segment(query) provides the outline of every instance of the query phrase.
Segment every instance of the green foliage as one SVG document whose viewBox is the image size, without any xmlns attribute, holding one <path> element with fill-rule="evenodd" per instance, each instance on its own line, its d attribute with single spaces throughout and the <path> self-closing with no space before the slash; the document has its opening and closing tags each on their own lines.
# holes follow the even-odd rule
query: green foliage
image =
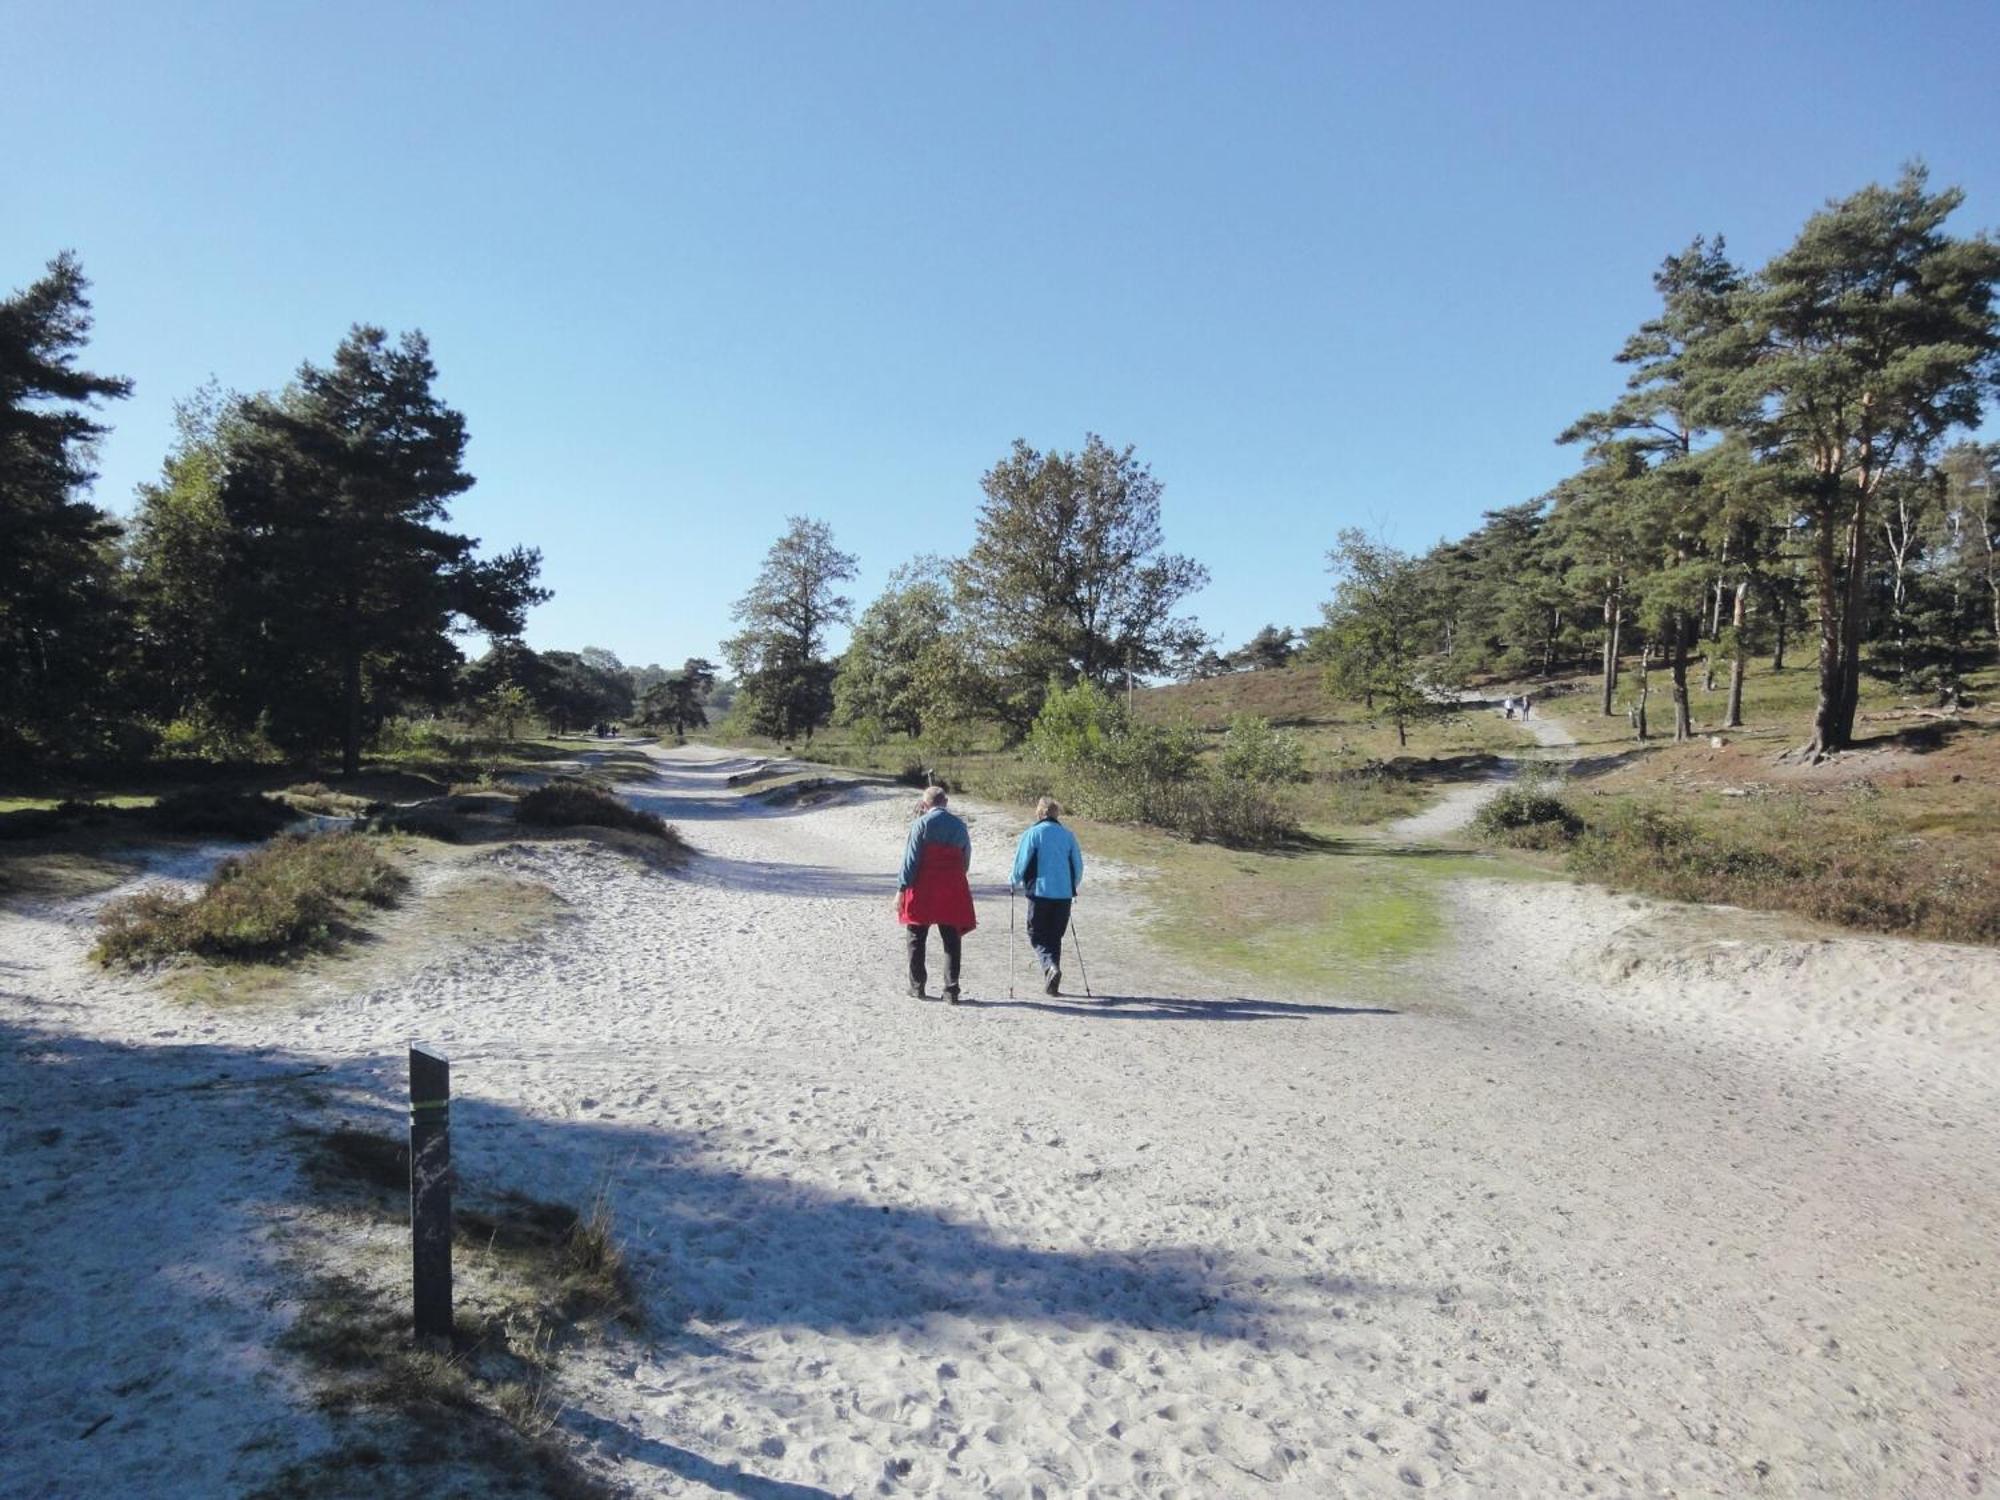
<svg viewBox="0 0 2000 1500">
<path fill-rule="evenodd" d="M 346 773 L 357 772 L 362 739 L 397 703 L 446 701 L 460 656 L 450 637 L 467 624 L 504 638 L 518 634 L 525 609 L 548 595 L 535 586 L 539 555 L 524 548 L 482 560 L 473 538 L 445 530 L 448 503 L 474 484 L 461 465 L 466 439 L 464 419 L 434 394 L 436 371 L 423 335 L 409 332 L 393 345 L 380 328 L 358 326 L 340 343 L 328 368 L 306 364 L 288 391 L 243 402 L 232 425 L 221 500 L 242 570 L 232 596 L 234 627 L 260 642 L 243 680 L 231 685 L 240 718 L 261 722 L 279 745 L 300 752 L 340 743 Z"/>
<path fill-rule="evenodd" d="M 1353 529 L 1346 529 L 1330 559 L 1339 579 L 1334 600 L 1325 607 L 1325 624 L 1312 649 L 1325 664 L 1328 692 L 1363 700 L 1394 724 L 1400 744 L 1406 744 L 1409 727 L 1456 717 L 1459 680 L 1456 662 L 1441 649 L 1440 598 L 1415 560 Z"/>
<path fill-rule="evenodd" d="M 1583 830 L 1582 820 L 1559 795 L 1540 782 L 1506 786 L 1474 814 L 1473 831 L 1488 841 L 1519 848 L 1547 849 L 1569 844 Z"/>
<path fill-rule="evenodd" d="M 887 589 L 861 614 L 834 683 L 834 723 L 845 725 L 873 722 L 878 733 L 896 732 L 920 740 L 936 754 L 957 754 L 968 744 L 990 704 L 990 686 L 965 622 L 956 609 L 945 560 L 922 556 L 892 573 Z"/>
<path fill-rule="evenodd" d="M 812 736 L 833 714 L 835 666 L 821 657 L 827 627 L 851 619 L 851 599 L 837 592 L 837 585 L 856 576 L 856 557 L 839 550 L 826 523 L 794 515 L 785 533 L 771 546 L 752 586 L 734 605 L 731 616 L 745 627 L 723 644 L 723 654 L 739 678 L 737 698 L 731 712 L 753 731 L 783 739 Z"/>
<path fill-rule="evenodd" d="M 516 803 L 515 816 L 520 823 L 553 828 L 598 826 L 640 833 L 679 844 L 678 834 L 657 815 L 634 808 L 612 793 L 575 779 L 559 778 L 524 794 Z"/>
<path fill-rule="evenodd" d="M 1241 712 L 1233 717 L 1225 735 L 1218 768 L 1223 777 L 1264 786 L 1300 782 L 1306 776 L 1303 744 L 1295 734 L 1275 729 L 1267 718 Z"/>
<path fill-rule="evenodd" d="M 1273 843 L 1295 830 L 1295 821 L 1261 783 L 1204 770 L 1199 764 L 1200 736 L 1186 723 L 1163 726 L 1131 721 L 1121 701 L 1085 679 L 1066 689 L 1051 688 L 1027 740 L 1027 753 L 1055 772 L 1057 793 L 1067 806 L 1087 817 L 1163 828 L 1199 839 L 1248 846 Z"/>
<path fill-rule="evenodd" d="M 1243 646 L 1222 659 L 1230 670 L 1265 670 L 1285 667 L 1298 653 L 1298 632 L 1267 623 Z"/>
<path fill-rule="evenodd" d="M 643 722 L 665 727 L 677 736 L 706 723 L 706 702 L 715 685 L 716 673 L 714 665 L 702 657 L 688 658 L 678 673 L 666 674 L 643 694 L 639 706 Z"/>
<path fill-rule="evenodd" d="M 1163 552 L 1159 483 L 1130 447 L 1117 451 L 1090 433 L 1081 452 L 1041 454 L 1022 441 L 982 478 L 983 502 L 974 544 L 957 571 L 958 594 L 993 683 L 992 710 L 1018 729 L 1034 721 L 1049 683 L 1082 679 L 1106 686 L 1129 672 L 1141 675 L 1169 674 L 1200 653 L 1207 640 L 1193 622 L 1174 614 L 1184 600 L 1207 582 L 1207 571 L 1190 558 Z"/>
<path fill-rule="evenodd" d="M 189 898 L 153 889 L 110 904 L 100 917 L 103 930 L 93 951 L 100 964 L 133 964 L 188 955 L 220 961 L 281 958 L 330 943 L 355 906 L 391 906 L 409 882 L 372 841 L 359 834 L 334 834 L 311 838 L 287 836 L 252 854 L 224 861 L 203 891 Z"/>
<path fill-rule="evenodd" d="M 94 443 L 107 429 L 90 414 L 94 404 L 130 394 L 130 381 L 81 371 L 76 362 L 92 328 L 86 280 L 75 256 L 65 251 L 50 262 L 42 278 L 0 301 L 0 706 L 0 755 L 99 753 L 115 747 L 120 687 L 130 635 L 115 546 L 120 528 L 111 516 L 82 498 L 94 477 L 90 465 Z"/>
</svg>

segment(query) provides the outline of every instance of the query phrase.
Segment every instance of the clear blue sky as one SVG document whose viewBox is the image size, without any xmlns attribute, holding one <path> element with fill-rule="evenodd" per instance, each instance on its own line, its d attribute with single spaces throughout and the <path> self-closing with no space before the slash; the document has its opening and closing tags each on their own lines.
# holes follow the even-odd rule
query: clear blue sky
<svg viewBox="0 0 2000 1500">
<path fill-rule="evenodd" d="M 1611 354 L 1650 307 L 1653 266 L 1699 231 L 1760 262 L 1816 207 L 1918 157 L 1969 193 L 1960 228 L 2000 226 L 2000 4 L 1219 5 L 142 3 L 1 0 L 0 287 L 23 285 L 58 248 L 75 247 L 96 285 L 95 368 L 137 379 L 102 455 L 99 501 L 122 510 L 168 446 L 171 403 L 211 375 L 242 391 L 276 387 L 360 320 L 429 333 L 446 397 L 468 414 L 477 484 L 455 514 L 490 545 L 537 544 L 556 597 L 529 624 L 538 647 L 604 645 L 637 662 L 712 653 L 736 596 L 789 512 L 823 516 L 863 562 L 862 601 L 910 554 L 968 544 L 981 474 L 1015 439 L 1073 448 L 1088 429 L 1136 446 L 1164 483 L 1168 540 L 1213 570 L 1196 612 L 1233 645 L 1265 621 L 1305 623 L 1326 591 L 1323 554 L 1338 527 L 1358 523 L 1415 549 L 1552 484 L 1573 461 L 1552 435 L 1617 387 Z"/>
</svg>

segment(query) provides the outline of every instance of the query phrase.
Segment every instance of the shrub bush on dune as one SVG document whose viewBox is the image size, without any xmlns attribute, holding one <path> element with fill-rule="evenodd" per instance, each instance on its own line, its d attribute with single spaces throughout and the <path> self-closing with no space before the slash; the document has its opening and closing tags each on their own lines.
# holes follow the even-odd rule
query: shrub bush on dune
<svg viewBox="0 0 2000 1500">
<path fill-rule="evenodd" d="M 560 777 L 519 797 L 514 814 L 520 823 L 553 828 L 584 826 L 606 827 L 644 834 L 678 844 L 678 833 L 655 814 L 633 808 L 613 794 L 588 783 Z"/>
<path fill-rule="evenodd" d="M 136 963 L 188 955 L 226 961 L 275 958 L 326 945 L 354 906 L 391 906 L 409 882 L 372 841 L 358 834 L 343 833 L 314 837 L 288 836 L 245 856 L 224 861 L 203 891 L 189 897 L 163 891 L 146 891 L 107 906 L 100 919 L 104 927 L 93 953 L 101 964 Z"/>
<path fill-rule="evenodd" d="M 1565 846 L 1574 841 L 1584 827 L 1583 821 L 1558 794 L 1540 781 L 1506 787 L 1477 811 L 1473 821 L 1474 831 L 1489 841 L 1520 848 L 1549 849 Z"/>
</svg>

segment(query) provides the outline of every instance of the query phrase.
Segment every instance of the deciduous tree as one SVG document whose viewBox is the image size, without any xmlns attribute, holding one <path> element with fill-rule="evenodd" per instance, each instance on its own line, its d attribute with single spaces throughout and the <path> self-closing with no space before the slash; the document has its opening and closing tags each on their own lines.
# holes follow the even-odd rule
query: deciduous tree
<svg viewBox="0 0 2000 1500">
<path fill-rule="evenodd" d="M 958 592 L 996 679 L 996 712 L 1020 730 L 1033 722 L 1051 680 L 1067 684 L 1080 679 L 1107 686 L 1127 677 L 1170 673 L 1195 657 L 1208 642 L 1194 622 L 1175 613 L 1187 597 L 1207 583 L 1207 571 L 1191 558 L 1164 551 L 1159 483 L 1130 446 L 1118 451 L 1090 433 L 1081 452 L 1038 452 L 1022 440 L 985 475 L 975 542 L 957 572 Z"/>
</svg>

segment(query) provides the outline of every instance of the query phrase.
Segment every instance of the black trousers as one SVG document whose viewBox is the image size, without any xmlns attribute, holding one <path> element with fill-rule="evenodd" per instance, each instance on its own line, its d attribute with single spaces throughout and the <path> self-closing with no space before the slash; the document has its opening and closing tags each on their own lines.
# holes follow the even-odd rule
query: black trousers
<svg viewBox="0 0 2000 1500">
<path fill-rule="evenodd" d="M 926 951 L 930 925 L 905 926 L 909 976 L 910 984 L 922 988 L 927 982 Z M 937 924 L 945 959 L 945 989 L 955 990 L 959 987 L 962 949 L 960 929 L 951 925 Z"/>
<path fill-rule="evenodd" d="M 1070 899 L 1037 898 L 1027 897 L 1027 929 L 1028 941 L 1046 974 L 1061 967 L 1062 944 L 1070 921 L 1072 903 Z"/>
</svg>

